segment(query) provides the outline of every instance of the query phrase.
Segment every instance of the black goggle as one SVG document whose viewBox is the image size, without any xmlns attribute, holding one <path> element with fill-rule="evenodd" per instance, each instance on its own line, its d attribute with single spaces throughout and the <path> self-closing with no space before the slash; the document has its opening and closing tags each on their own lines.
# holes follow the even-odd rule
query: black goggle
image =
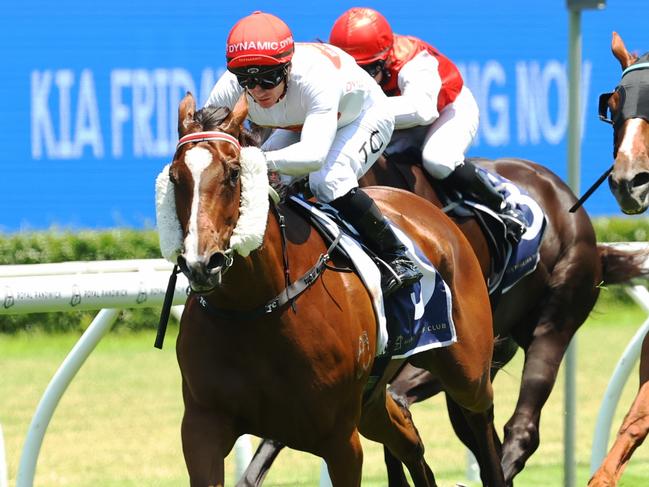
<svg viewBox="0 0 649 487">
<path fill-rule="evenodd" d="M 372 63 L 366 64 L 361 66 L 370 76 L 374 78 L 380 72 L 384 70 L 385 64 L 385 60 L 379 60 Z"/>
<path fill-rule="evenodd" d="M 258 85 L 263 89 L 268 90 L 276 87 L 286 78 L 286 69 L 283 67 L 278 69 L 262 73 L 252 74 L 236 74 L 237 81 L 240 86 L 247 89 L 253 89 Z"/>
</svg>

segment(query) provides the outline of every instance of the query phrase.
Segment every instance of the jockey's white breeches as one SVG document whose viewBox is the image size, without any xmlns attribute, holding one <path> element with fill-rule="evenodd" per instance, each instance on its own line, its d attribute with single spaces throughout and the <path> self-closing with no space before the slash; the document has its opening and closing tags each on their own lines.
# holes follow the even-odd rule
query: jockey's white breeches
<svg viewBox="0 0 649 487">
<path fill-rule="evenodd" d="M 436 179 L 446 178 L 455 168 L 463 163 L 466 152 L 472 143 L 477 133 L 479 122 L 479 107 L 473 95 L 468 87 L 464 86 L 458 96 L 453 102 L 442 109 L 439 116 L 431 125 L 421 126 L 395 131 L 387 151 L 389 153 L 400 152 L 411 146 L 421 147 L 424 168 Z"/>
</svg>

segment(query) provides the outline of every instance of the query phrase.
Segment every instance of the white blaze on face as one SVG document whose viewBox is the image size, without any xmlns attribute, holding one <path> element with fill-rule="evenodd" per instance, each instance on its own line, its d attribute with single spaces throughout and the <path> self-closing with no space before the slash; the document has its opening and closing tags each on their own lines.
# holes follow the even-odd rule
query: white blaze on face
<svg viewBox="0 0 649 487">
<path fill-rule="evenodd" d="M 194 183 L 191 209 L 188 226 L 188 231 L 184 243 L 185 257 L 189 263 L 194 262 L 198 260 L 198 226 L 199 194 L 200 182 L 203 171 L 209 166 L 212 161 L 212 155 L 210 151 L 201 147 L 194 147 L 186 152 L 185 157 L 185 163 L 189 169 L 192 175 Z"/>
<path fill-rule="evenodd" d="M 627 123 L 623 139 L 618 149 L 618 153 L 623 154 L 630 159 L 633 159 L 634 149 L 634 145 L 636 151 L 642 148 L 634 142 L 637 140 L 640 141 L 642 138 L 635 135 L 640 133 L 642 129 L 643 119 L 630 119 Z"/>
</svg>

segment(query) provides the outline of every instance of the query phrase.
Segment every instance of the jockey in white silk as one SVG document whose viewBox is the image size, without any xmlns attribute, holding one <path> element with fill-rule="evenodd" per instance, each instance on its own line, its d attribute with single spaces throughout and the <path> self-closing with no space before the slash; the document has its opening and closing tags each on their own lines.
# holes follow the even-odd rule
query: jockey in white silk
<svg viewBox="0 0 649 487">
<path fill-rule="evenodd" d="M 286 93 L 270 108 L 262 108 L 248 92 L 249 118 L 259 126 L 277 128 L 267 145 L 275 149 L 264 151 L 271 168 L 290 175 L 301 176 L 321 169 L 325 164 L 334 140 L 344 148 L 362 119 L 379 132 L 380 139 L 385 145 L 392 134 L 393 124 L 386 105 L 387 99 L 377 84 L 361 69 L 357 66 L 353 58 L 338 48 L 325 44 L 297 43 L 291 62 L 290 73 L 286 81 Z M 233 73 L 227 71 L 215 85 L 205 105 L 233 107 L 244 90 Z M 367 162 L 357 150 L 345 155 L 354 166 L 355 175 L 348 184 L 356 187 L 356 179 L 362 176 L 379 155 L 370 153 Z M 331 194 L 328 199 L 333 199 L 346 193 L 352 187 L 343 187 L 340 194 Z M 338 134 L 339 129 L 349 126 L 353 121 L 355 126 Z M 276 136 L 289 143 L 273 141 Z"/>
<path fill-rule="evenodd" d="M 394 118 L 388 106 L 387 97 L 366 72 L 358 66 L 353 58 L 341 50 L 327 44 L 294 43 L 291 31 L 282 20 L 268 13 L 256 12 L 238 21 L 230 31 L 226 44 L 227 72 L 217 81 L 205 105 L 232 108 L 244 92 L 249 106 L 248 119 L 258 125 L 276 129 L 262 147 L 269 170 L 291 176 L 309 175 L 309 186 L 316 198 L 333 206 L 357 229 L 370 249 L 388 264 L 383 285 L 388 293 L 419 280 L 422 276 L 415 264 L 407 257 L 405 249 L 372 199 L 358 187 L 358 180 L 372 166 L 389 142 L 394 126 Z"/>
</svg>

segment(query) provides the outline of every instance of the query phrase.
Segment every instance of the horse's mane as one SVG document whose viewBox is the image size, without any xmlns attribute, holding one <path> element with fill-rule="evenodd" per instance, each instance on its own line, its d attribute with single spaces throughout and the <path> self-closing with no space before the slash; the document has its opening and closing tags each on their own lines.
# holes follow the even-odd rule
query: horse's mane
<svg viewBox="0 0 649 487">
<path fill-rule="evenodd" d="M 194 121 L 199 124 L 204 131 L 216 130 L 225 120 L 232 111 L 226 107 L 205 107 L 195 112 Z M 252 123 L 250 128 L 243 126 L 239 137 L 239 141 L 244 148 L 250 146 L 257 147 L 261 144 L 261 129 Z"/>
</svg>

